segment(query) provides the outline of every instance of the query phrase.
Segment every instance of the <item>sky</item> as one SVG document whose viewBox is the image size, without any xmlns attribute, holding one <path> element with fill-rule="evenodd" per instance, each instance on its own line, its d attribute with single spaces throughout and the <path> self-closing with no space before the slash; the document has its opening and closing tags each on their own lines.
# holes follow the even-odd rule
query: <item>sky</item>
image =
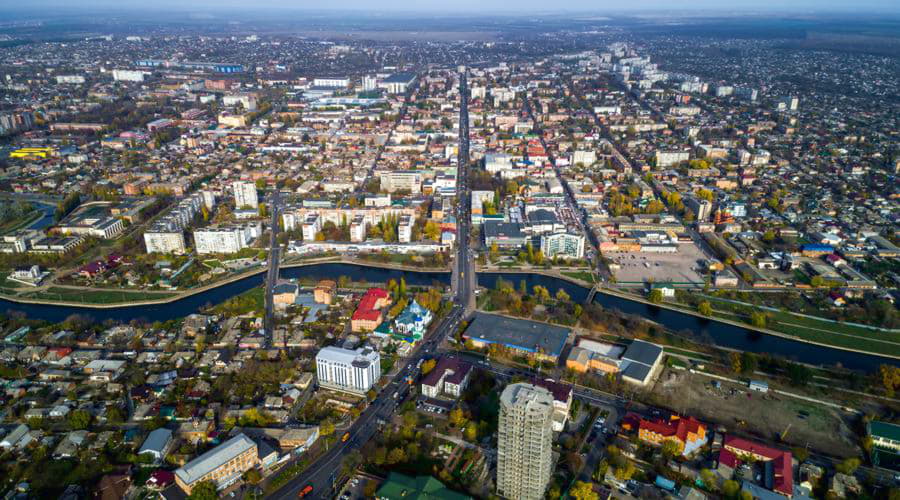
<svg viewBox="0 0 900 500">
<path fill-rule="evenodd" d="M 12 0 L 0 0 L 0 10 L 79 8 L 162 10 L 178 10 L 182 11 L 232 9 L 279 9 L 316 10 L 325 9 L 361 11 L 404 12 L 410 11 L 458 13 L 477 12 L 505 14 L 549 13 L 569 11 L 621 11 L 632 10 L 701 11 L 705 10 L 726 11 L 787 11 L 813 14 L 819 12 L 842 12 L 862 14 L 870 14 L 878 12 L 900 12 L 900 0 L 627 0 L 378 0 L 341 0 L 337 2 L 324 2 L 320 0 L 28 0 L 24 2 L 16 2 Z"/>
</svg>

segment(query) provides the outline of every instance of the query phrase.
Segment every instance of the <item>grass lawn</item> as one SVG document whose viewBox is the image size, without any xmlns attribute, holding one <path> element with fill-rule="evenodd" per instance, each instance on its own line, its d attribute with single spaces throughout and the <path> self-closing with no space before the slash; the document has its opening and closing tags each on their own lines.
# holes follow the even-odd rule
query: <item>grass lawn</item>
<svg viewBox="0 0 900 500">
<path fill-rule="evenodd" d="M 1 226 L 0 227 L 0 234 L 4 234 L 15 231 L 21 228 L 31 224 L 43 217 L 43 213 L 39 210 L 35 210 L 24 216 L 15 220 L 13 220 Z"/>
<path fill-rule="evenodd" d="M 595 281 L 592 273 L 588 271 L 561 271 L 562 275 L 590 283 L 592 283 Z"/>
<path fill-rule="evenodd" d="M 706 354 L 689 351 L 672 347 L 664 347 L 664 352 L 670 353 L 677 354 L 693 358 L 708 360 L 712 360 L 712 357 Z"/>
<path fill-rule="evenodd" d="M 80 290 L 55 287 L 51 287 L 45 291 L 30 293 L 23 297 L 47 300 L 53 300 L 99 304 L 105 304 L 169 298 L 177 295 L 173 293 L 150 293 L 138 291 L 112 290 Z"/>
</svg>

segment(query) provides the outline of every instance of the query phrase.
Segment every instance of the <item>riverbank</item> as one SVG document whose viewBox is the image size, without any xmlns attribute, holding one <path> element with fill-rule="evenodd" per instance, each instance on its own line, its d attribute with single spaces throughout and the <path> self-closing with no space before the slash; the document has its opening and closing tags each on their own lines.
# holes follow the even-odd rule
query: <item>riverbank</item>
<svg viewBox="0 0 900 500">
<path fill-rule="evenodd" d="M 761 328 L 743 322 L 715 316 L 711 317 L 705 316 L 692 309 L 668 303 L 654 303 L 641 296 L 609 288 L 597 287 L 596 294 L 601 294 L 649 307 L 690 316 L 707 323 L 727 325 L 745 330 L 756 334 L 770 336 L 814 346 L 858 354 L 886 358 L 900 362 L 900 356 L 895 352 L 886 352 L 874 350 L 868 350 L 846 345 L 823 342 L 797 336 L 767 328 Z M 593 288 L 594 284 L 568 276 L 556 270 L 480 270 L 479 274 L 504 276 L 515 275 L 527 276 L 532 275 L 539 275 L 564 281 L 583 288 L 589 291 Z"/>
<path fill-rule="evenodd" d="M 58 300 L 11 295 L 0 293 L 0 299 L 21 304 L 46 305 L 95 309 L 113 309 L 144 306 L 161 305 L 171 303 L 265 273 L 268 269 L 264 266 L 259 266 L 233 275 L 213 283 L 182 291 L 113 289 L 97 288 L 69 288 L 59 285 L 53 288 L 67 291 L 89 293 L 93 292 L 107 294 L 112 298 L 119 293 L 125 300 L 104 302 L 80 302 L 68 300 Z M 287 261 L 280 266 L 281 270 L 328 264 L 343 264 L 375 269 L 405 272 L 449 272 L 449 268 L 425 268 L 389 263 L 383 263 L 332 256 L 328 257 L 298 261 Z M 145 298 L 145 295 L 161 294 L 159 299 Z M 128 300 L 128 295 L 132 295 L 132 300 Z"/>
</svg>

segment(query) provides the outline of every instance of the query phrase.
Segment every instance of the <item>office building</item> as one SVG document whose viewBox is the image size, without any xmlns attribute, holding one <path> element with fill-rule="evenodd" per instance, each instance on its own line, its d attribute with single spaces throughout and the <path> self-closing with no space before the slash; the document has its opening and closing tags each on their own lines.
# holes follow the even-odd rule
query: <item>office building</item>
<svg viewBox="0 0 900 500">
<path fill-rule="evenodd" d="M 224 489 L 239 480 L 243 474 L 259 464 L 257 444 L 247 436 L 241 433 L 218 446 L 194 459 L 175 471 L 175 481 L 185 494 L 189 495 L 195 486 L 205 481 L 213 481 L 219 490 Z"/>
<path fill-rule="evenodd" d="M 358 394 L 365 394 L 381 377 L 380 354 L 372 348 L 367 346 L 352 350 L 331 346 L 320 349 L 316 357 L 317 375 L 320 387 Z"/>
<path fill-rule="evenodd" d="M 258 209 L 258 197 L 255 183 L 247 181 L 237 181 L 232 184 L 235 200 L 235 207 L 239 209 L 247 207 L 254 209 Z"/>
<path fill-rule="evenodd" d="M 549 234 L 541 236 L 541 250 L 544 256 L 550 258 L 554 258 L 558 256 L 569 258 L 582 258 L 584 254 L 585 236 L 581 235 L 566 233 L 558 233 L 554 234 Z"/>
<path fill-rule="evenodd" d="M 543 499 L 552 471 L 552 433 L 551 422 L 553 410 L 553 397 L 548 389 L 525 383 L 516 383 L 506 387 L 500 396 L 500 409 L 498 427 L 497 484 L 497 494 L 503 498 L 519 500 L 536 500 Z"/>
<path fill-rule="evenodd" d="M 467 386 L 471 375 L 473 371 L 473 365 L 465 361 L 456 358 L 442 357 L 432 371 L 427 374 L 422 380 L 421 385 L 421 391 L 424 396 L 431 398 L 436 398 L 442 395 L 446 395 L 455 398 L 459 398 Z"/>
</svg>

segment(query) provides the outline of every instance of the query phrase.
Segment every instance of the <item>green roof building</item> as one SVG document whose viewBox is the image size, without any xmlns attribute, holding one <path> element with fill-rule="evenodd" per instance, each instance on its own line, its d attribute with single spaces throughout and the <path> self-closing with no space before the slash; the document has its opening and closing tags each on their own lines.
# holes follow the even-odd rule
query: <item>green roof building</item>
<svg viewBox="0 0 900 500">
<path fill-rule="evenodd" d="M 469 496 L 448 489 L 438 480 L 430 476 L 422 476 L 414 477 L 392 472 L 378 490 L 375 496 L 377 500 L 404 500 L 408 499 L 423 500 L 472 500 Z"/>
</svg>

